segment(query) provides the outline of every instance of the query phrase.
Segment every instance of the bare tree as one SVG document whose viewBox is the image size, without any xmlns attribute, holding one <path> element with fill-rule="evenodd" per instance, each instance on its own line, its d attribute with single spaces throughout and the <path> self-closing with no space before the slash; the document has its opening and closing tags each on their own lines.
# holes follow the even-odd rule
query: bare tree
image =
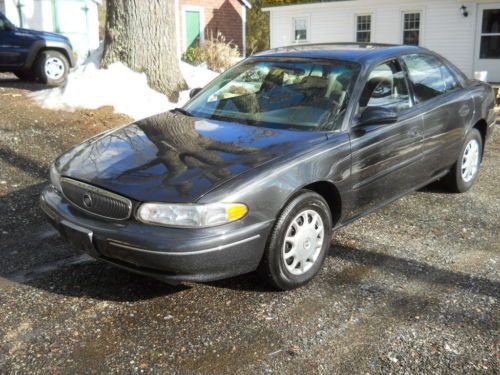
<svg viewBox="0 0 500 375">
<path fill-rule="evenodd" d="M 149 84 L 152 88 L 165 94 L 173 101 L 177 101 L 179 92 L 187 87 L 181 73 L 177 55 L 176 38 L 175 2 L 171 0 L 107 0 L 105 47 L 102 64 L 105 68 L 114 62 L 119 61 L 136 71 L 143 72 L 147 75 Z"/>
</svg>

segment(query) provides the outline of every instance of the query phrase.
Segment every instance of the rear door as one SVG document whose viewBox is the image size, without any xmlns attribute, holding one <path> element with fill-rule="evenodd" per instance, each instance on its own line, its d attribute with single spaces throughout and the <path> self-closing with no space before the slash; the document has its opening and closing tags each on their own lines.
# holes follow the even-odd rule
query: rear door
<svg viewBox="0 0 500 375">
<path fill-rule="evenodd" d="M 360 98 L 357 111 L 358 118 L 367 107 L 385 107 L 392 110 L 398 114 L 397 123 L 370 126 L 370 125 L 357 126 L 356 119 L 351 126 L 350 135 L 351 139 L 352 161 L 351 176 L 352 182 L 351 197 L 350 201 L 352 205 L 349 216 L 353 217 L 370 210 L 410 190 L 422 182 L 422 155 L 423 121 L 419 112 L 414 109 L 407 78 L 399 62 L 395 59 L 383 63 L 376 67 L 370 74 Z"/>
<path fill-rule="evenodd" d="M 466 126 L 471 120 L 474 113 L 473 99 L 468 91 L 462 85 L 459 79 L 452 70 L 438 56 L 427 54 L 412 54 L 401 57 L 409 76 L 414 94 L 416 106 L 424 115 L 424 130 L 423 143 L 424 163 L 426 171 L 426 175 L 429 179 L 447 170 L 457 159 L 461 146 Z"/>
</svg>

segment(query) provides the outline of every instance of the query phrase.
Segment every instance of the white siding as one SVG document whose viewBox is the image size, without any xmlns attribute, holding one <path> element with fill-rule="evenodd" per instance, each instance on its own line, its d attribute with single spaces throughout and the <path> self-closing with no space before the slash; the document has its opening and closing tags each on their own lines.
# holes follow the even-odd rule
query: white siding
<svg viewBox="0 0 500 375">
<path fill-rule="evenodd" d="M 460 0 L 413 0 L 407 1 L 385 0 L 355 0 L 270 8 L 271 14 L 271 48 L 293 44 L 292 22 L 293 17 L 308 16 L 310 20 L 310 36 L 308 42 L 312 43 L 331 42 L 351 42 L 355 40 L 355 18 L 356 14 L 372 13 L 372 42 L 402 44 L 402 15 L 404 11 L 422 11 L 420 45 L 442 54 L 470 76 L 473 74 L 477 3 L 491 2 L 487 0 L 482 1 Z M 468 7 L 469 16 L 464 18 L 459 10 L 463 3 Z"/>
</svg>

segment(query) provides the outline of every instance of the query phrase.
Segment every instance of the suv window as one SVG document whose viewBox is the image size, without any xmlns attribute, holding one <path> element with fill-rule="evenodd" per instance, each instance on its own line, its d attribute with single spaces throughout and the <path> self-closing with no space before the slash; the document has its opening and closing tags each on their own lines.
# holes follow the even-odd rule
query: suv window
<svg viewBox="0 0 500 375">
<path fill-rule="evenodd" d="M 408 55 L 402 57 L 407 67 L 410 79 L 414 85 L 415 95 L 416 102 L 424 102 L 438 96 L 454 90 L 460 88 L 460 84 L 444 63 L 436 57 L 429 55 Z"/>
<path fill-rule="evenodd" d="M 360 99 L 359 104 L 359 114 L 368 107 L 384 107 L 392 110 L 396 112 L 400 112 L 409 108 L 412 106 L 409 93 L 407 81 L 404 73 L 399 63 L 395 60 L 380 64 L 370 74 Z"/>
<path fill-rule="evenodd" d="M 2 31 L 6 29 L 6 23 L 4 19 L 2 19 L 4 18 L 0 16 L 0 31 Z"/>
</svg>

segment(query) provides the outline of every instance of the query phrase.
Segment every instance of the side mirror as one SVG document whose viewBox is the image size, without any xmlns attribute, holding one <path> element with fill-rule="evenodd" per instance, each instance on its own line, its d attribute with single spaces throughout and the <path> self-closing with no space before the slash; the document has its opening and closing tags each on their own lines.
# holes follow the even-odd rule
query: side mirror
<svg viewBox="0 0 500 375">
<path fill-rule="evenodd" d="M 398 118 L 397 113 L 391 110 L 384 107 L 367 107 L 360 116 L 358 126 L 372 125 L 376 125 L 389 124 L 397 122 Z"/>
<path fill-rule="evenodd" d="M 198 94 L 202 89 L 200 88 L 194 88 L 190 91 L 189 95 L 191 99 L 192 98 Z"/>
</svg>

